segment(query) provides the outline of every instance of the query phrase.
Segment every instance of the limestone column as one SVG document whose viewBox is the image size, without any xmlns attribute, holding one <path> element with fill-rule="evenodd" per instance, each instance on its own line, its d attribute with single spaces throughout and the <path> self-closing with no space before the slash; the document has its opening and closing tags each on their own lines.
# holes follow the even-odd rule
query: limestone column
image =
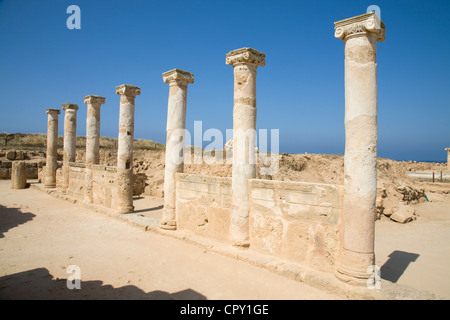
<svg viewBox="0 0 450 320">
<path fill-rule="evenodd" d="M 234 66 L 234 97 L 233 120 L 233 155 L 232 178 L 232 210 L 230 234 L 233 245 L 245 247 L 249 246 L 249 215 L 248 192 L 248 180 L 256 177 L 256 156 L 255 152 L 256 142 L 256 82 L 257 66 L 265 66 L 265 54 L 250 48 L 242 48 L 229 52 L 226 56 L 226 64 Z"/>
<path fill-rule="evenodd" d="M 99 151 L 100 129 L 100 109 L 101 105 L 105 103 L 105 97 L 98 96 L 94 95 L 89 95 L 84 98 L 84 103 L 87 104 L 86 136 L 86 164 L 99 164 Z"/>
<path fill-rule="evenodd" d="M 63 172 L 62 193 L 65 195 L 69 186 L 69 162 L 74 162 L 76 155 L 76 118 L 78 107 L 76 104 L 68 104 L 70 103 L 62 105 L 64 112 L 65 110 L 64 127 L 64 134 L 63 157 L 63 166 L 62 170 Z"/>
<path fill-rule="evenodd" d="M 370 276 L 369 266 L 375 265 L 374 246 L 374 239 L 376 212 L 377 174 L 377 78 L 376 45 L 377 41 L 384 41 L 385 33 L 385 26 L 375 13 L 371 12 L 366 14 L 335 22 L 335 37 L 343 40 L 345 45 L 345 135 L 344 180 L 343 220 L 340 252 L 336 275 L 340 279 L 351 284 L 364 285 Z"/>
<path fill-rule="evenodd" d="M 58 115 L 62 112 L 58 109 L 47 109 L 46 113 L 48 114 L 47 142 L 46 170 L 46 177 L 44 185 L 47 188 L 56 188 L 56 180 L 57 160 L 58 156 L 57 152 L 58 136 Z"/>
<path fill-rule="evenodd" d="M 133 200 L 133 151 L 134 129 L 135 99 L 136 95 L 140 95 L 140 88 L 135 86 L 125 84 L 116 87 L 116 94 L 120 96 L 119 128 L 118 143 L 117 176 L 117 200 L 118 206 L 117 211 L 120 213 L 129 213 L 134 211 Z"/>
<path fill-rule="evenodd" d="M 189 83 L 194 83 L 194 77 L 191 73 L 178 69 L 174 69 L 163 74 L 163 81 L 169 84 L 168 113 L 167 114 L 166 140 L 165 167 L 164 190 L 164 208 L 160 226 L 162 229 L 176 230 L 176 220 L 175 205 L 176 201 L 175 194 L 175 174 L 184 170 L 184 141 L 186 121 L 187 88 Z M 180 149 L 180 142 L 183 142 L 183 144 Z"/>
<path fill-rule="evenodd" d="M 26 188 L 28 174 L 28 170 L 25 162 L 23 161 L 13 161 L 12 163 L 11 178 L 11 188 L 14 189 L 22 189 Z"/>
<path fill-rule="evenodd" d="M 446 148 L 447 154 L 447 170 L 449 170 L 450 172 L 450 148 Z"/>
<path fill-rule="evenodd" d="M 87 106 L 86 133 L 86 154 L 85 185 L 84 202 L 88 204 L 93 202 L 93 195 L 92 191 L 93 183 L 93 175 L 92 166 L 95 164 L 99 164 L 99 153 L 100 131 L 100 111 L 101 105 L 105 103 L 105 97 L 94 95 L 89 95 L 84 98 L 84 102 Z"/>
</svg>

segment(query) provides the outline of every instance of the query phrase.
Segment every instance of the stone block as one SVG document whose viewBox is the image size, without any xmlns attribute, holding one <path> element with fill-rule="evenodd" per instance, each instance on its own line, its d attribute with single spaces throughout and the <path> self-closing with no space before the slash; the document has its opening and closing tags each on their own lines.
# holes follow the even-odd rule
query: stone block
<svg viewBox="0 0 450 320">
<path fill-rule="evenodd" d="M 16 155 L 16 151 L 12 150 L 10 150 L 6 152 L 6 158 L 9 160 L 15 160 Z"/>
<path fill-rule="evenodd" d="M 12 163 L 13 162 L 9 161 L 5 160 L 7 161 L 2 161 L 1 166 L 1 168 L 12 168 Z"/>
<path fill-rule="evenodd" d="M 415 210 L 415 209 L 410 206 L 402 204 L 398 207 L 400 208 L 390 216 L 390 219 L 400 223 L 406 223 L 416 219 Z"/>
<path fill-rule="evenodd" d="M 10 169 L 8 168 L 0 168 L 0 179 L 10 179 Z"/>
</svg>

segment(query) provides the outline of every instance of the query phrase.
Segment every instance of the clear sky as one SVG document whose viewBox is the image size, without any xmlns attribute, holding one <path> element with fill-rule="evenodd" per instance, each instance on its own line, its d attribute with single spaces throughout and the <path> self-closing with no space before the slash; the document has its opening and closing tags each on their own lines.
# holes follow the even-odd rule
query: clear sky
<svg viewBox="0 0 450 320">
<path fill-rule="evenodd" d="M 193 121 L 203 120 L 203 129 L 216 128 L 222 131 L 232 128 L 233 90 L 233 67 L 225 64 L 225 56 L 229 51 L 243 47 L 251 47 L 266 54 L 266 66 L 257 68 L 257 129 L 280 129 L 280 152 L 295 153 L 344 153 L 345 136 L 344 125 L 344 43 L 334 37 L 334 22 L 365 13 L 369 5 L 379 5 L 386 28 L 386 41 L 377 44 L 378 78 L 378 156 L 399 160 L 446 160 L 445 148 L 450 146 L 450 0 L 305 1 L 186 0 L 157 1 L 149 0 L 105 1 L 95 0 L 0 0 L 0 132 L 46 133 L 46 108 L 61 108 L 62 103 L 75 103 L 79 105 L 77 135 L 85 135 L 86 106 L 82 97 L 92 94 L 106 97 L 106 104 L 101 107 L 101 136 L 116 137 L 118 133 L 119 97 L 115 95 L 115 87 L 123 83 L 141 87 L 141 95 L 136 98 L 135 137 L 165 143 L 168 87 L 162 80 L 162 73 L 176 67 L 194 73 L 195 83 L 188 87 L 187 116 L 187 129 L 193 132 Z M 65 10 L 73 4 L 81 8 L 81 29 L 68 30 L 66 22 L 70 15 Z M 59 133 L 63 135 L 63 111 L 60 116 Z"/>
</svg>

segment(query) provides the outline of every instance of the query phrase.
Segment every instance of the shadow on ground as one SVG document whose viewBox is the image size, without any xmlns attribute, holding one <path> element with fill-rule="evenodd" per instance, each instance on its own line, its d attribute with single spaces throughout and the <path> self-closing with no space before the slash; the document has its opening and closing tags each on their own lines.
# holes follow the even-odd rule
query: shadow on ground
<svg viewBox="0 0 450 320">
<path fill-rule="evenodd" d="M 19 208 L 10 208 L 0 205 L 0 238 L 4 238 L 4 233 L 11 229 L 27 222 L 33 219 L 37 215 L 30 213 L 26 212 L 22 212 Z"/>
<path fill-rule="evenodd" d="M 382 279 L 390 281 L 396 283 L 408 267 L 411 262 L 415 262 L 419 256 L 419 254 L 401 251 L 396 250 L 391 253 L 388 260 L 384 263 L 380 270 L 380 274 Z"/>
<path fill-rule="evenodd" d="M 43 300 L 79 300 L 83 299 L 98 300 L 206 300 L 205 296 L 191 289 L 188 289 L 173 293 L 158 290 L 150 292 L 145 292 L 139 288 L 131 285 L 115 288 L 110 285 L 104 285 L 102 281 L 81 281 L 80 285 L 81 289 L 68 289 L 67 284 L 67 279 L 54 279 L 47 269 L 43 268 L 35 269 L 1 277 L 0 278 L 0 300 L 32 300 L 36 299 Z"/>
</svg>

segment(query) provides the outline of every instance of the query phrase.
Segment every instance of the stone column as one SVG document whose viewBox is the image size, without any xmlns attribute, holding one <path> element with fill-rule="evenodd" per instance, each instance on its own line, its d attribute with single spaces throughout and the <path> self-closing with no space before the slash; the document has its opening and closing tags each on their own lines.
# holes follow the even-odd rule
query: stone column
<svg viewBox="0 0 450 320">
<path fill-rule="evenodd" d="M 175 205 L 176 201 L 175 194 L 175 174 L 184 170 L 184 143 L 186 119 L 187 88 L 189 83 L 194 83 L 194 77 L 191 73 L 178 69 L 174 69 L 163 74 L 163 81 L 169 84 L 169 92 L 166 135 L 165 170 L 164 189 L 164 208 L 160 226 L 162 229 L 176 230 L 176 220 Z"/>
<path fill-rule="evenodd" d="M 13 161 L 12 163 L 11 178 L 11 188 L 14 189 L 22 189 L 26 188 L 28 172 L 26 164 L 24 161 Z"/>
<path fill-rule="evenodd" d="M 105 103 L 105 97 L 94 95 L 89 95 L 84 98 L 84 103 L 87 104 L 86 136 L 86 154 L 85 185 L 84 202 L 88 204 L 93 202 L 93 195 L 92 191 L 93 185 L 93 175 L 92 166 L 95 164 L 99 164 L 99 152 L 100 130 L 100 106 Z"/>
<path fill-rule="evenodd" d="M 385 29 L 384 23 L 372 12 L 366 14 L 335 22 L 335 37 L 343 40 L 345 45 L 345 133 L 344 182 L 343 220 L 340 251 L 336 274 L 339 279 L 352 284 L 365 285 L 368 278 L 372 275 L 367 268 L 375 264 L 374 247 L 374 239 L 376 212 L 377 174 L 377 78 L 376 45 L 377 41 L 384 41 Z"/>
<path fill-rule="evenodd" d="M 230 235 L 233 245 L 245 247 L 249 247 L 249 215 L 248 192 L 248 180 L 256 177 L 256 156 L 255 152 L 256 142 L 256 82 L 257 66 L 265 66 L 265 55 L 251 48 L 242 48 L 229 52 L 226 56 L 226 64 L 234 66 L 234 97 L 233 120 L 233 155 L 232 178 L 232 210 Z"/>
<path fill-rule="evenodd" d="M 100 129 L 100 109 L 101 105 L 105 103 L 105 98 L 100 96 L 93 95 L 89 95 L 84 98 L 84 103 L 87 104 L 87 110 L 86 133 L 86 164 L 99 164 L 99 151 Z"/>
<path fill-rule="evenodd" d="M 447 151 L 447 170 L 449 170 L 450 172 L 450 148 L 446 148 L 445 150 Z"/>
<path fill-rule="evenodd" d="M 58 136 L 58 115 L 62 112 L 58 109 L 47 109 L 46 113 L 48 114 L 47 142 L 46 170 L 46 177 L 44 185 L 47 188 L 56 188 L 56 180 L 57 160 L 58 156 L 57 152 Z"/>
<path fill-rule="evenodd" d="M 117 200 L 118 206 L 117 211 L 120 213 L 129 213 L 134 211 L 133 200 L 133 151 L 134 129 L 135 99 L 136 95 L 140 95 L 140 88 L 135 86 L 125 84 L 116 87 L 116 94 L 120 96 L 119 132 L 118 139 L 117 179 L 117 191 L 118 189 Z"/>
<path fill-rule="evenodd" d="M 63 172 L 62 193 L 65 195 L 69 186 L 69 162 L 74 162 L 76 155 L 76 113 L 79 107 L 75 104 L 63 104 L 62 107 L 65 112 L 64 125 L 64 134 L 63 157 L 63 166 L 62 170 Z"/>
</svg>

